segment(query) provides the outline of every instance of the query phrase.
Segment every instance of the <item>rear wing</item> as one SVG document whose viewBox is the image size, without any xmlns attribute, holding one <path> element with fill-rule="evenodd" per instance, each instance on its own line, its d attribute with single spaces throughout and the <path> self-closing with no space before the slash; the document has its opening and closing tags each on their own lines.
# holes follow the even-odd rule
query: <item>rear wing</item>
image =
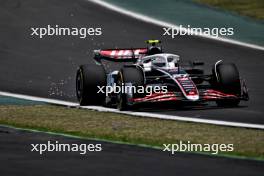
<svg viewBox="0 0 264 176">
<path fill-rule="evenodd" d="M 107 60 L 120 62 L 131 61 L 136 61 L 137 59 L 142 57 L 146 55 L 148 51 L 148 49 L 146 48 L 138 48 L 134 49 L 129 48 L 131 49 L 108 49 L 98 50 L 94 50 L 94 54 L 95 54 L 94 58 L 97 62 L 101 62 L 101 60 Z"/>
</svg>

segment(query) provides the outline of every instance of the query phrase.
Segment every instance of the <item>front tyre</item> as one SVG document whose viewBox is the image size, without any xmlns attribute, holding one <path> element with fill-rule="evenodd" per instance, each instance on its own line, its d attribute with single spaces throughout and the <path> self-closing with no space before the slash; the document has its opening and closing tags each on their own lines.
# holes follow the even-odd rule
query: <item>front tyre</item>
<svg viewBox="0 0 264 176">
<path fill-rule="evenodd" d="M 98 94 L 99 89 L 98 86 L 102 87 L 106 85 L 106 74 L 104 69 L 103 66 L 99 65 L 81 65 L 77 71 L 76 78 L 76 92 L 77 98 L 81 106 L 88 105 L 102 105 L 105 99 L 105 94 L 101 92 L 99 93 Z"/>
<path fill-rule="evenodd" d="M 216 65 L 213 75 L 214 73 L 214 85 L 212 86 L 216 87 L 214 88 L 224 93 L 229 94 L 235 95 L 239 97 L 240 97 L 241 93 L 241 86 L 240 81 L 239 72 L 235 64 L 231 63 L 220 63 Z M 218 106 L 223 107 L 231 107 L 238 106 L 239 102 L 240 104 L 240 99 L 238 98 L 236 99 L 227 99 L 217 100 L 216 102 Z"/>
</svg>

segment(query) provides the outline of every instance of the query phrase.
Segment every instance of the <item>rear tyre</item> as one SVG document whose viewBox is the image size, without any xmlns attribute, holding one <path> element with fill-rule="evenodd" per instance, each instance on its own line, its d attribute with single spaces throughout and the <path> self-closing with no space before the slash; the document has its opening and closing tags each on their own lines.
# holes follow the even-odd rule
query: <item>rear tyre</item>
<svg viewBox="0 0 264 176">
<path fill-rule="evenodd" d="M 235 64 L 231 63 L 221 63 L 216 66 L 216 70 L 213 71 L 214 77 L 214 88 L 224 93 L 229 94 L 235 95 L 239 97 L 241 94 L 241 88 L 240 81 L 239 72 Z M 239 99 L 225 99 L 221 100 L 217 100 L 216 102 L 218 106 L 223 107 L 231 107 L 238 106 L 238 105 L 240 101 Z"/>
<path fill-rule="evenodd" d="M 117 81 L 117 85 L 120 86 L 125 86 L 125 83 L 132 83 L 132 85 L 137 87 L 139 86 L 143 86 L 144 84 L 144 77 L 143 72 L 139 67 L 133 66 L 129 66 L 131 67 L 124 67 L 119 71 Z M 127 94 L 123 92 L 119 92 L 117 95 L 117 108 L 122 111 L 125 110 L 127 110 L 131 108 L 131 105 L 128 105 L 127 98 Z M 135 95 L 134 93 L 133 98 Z"/>
<path fill-rule="evenodd" d="M 105 99 L 105 94 L 100 92 L 101 93 L 98 93 L 99 89 L 97 86 L 105 86 L 106 84 L 106 74 L 104 69 L 103 66 L 99 65 L 81 65 L 77 71 L 76 78 L 76 92 L 77 98 L 81 106 L 82 105 L 102 105 Z"/>
</svg>

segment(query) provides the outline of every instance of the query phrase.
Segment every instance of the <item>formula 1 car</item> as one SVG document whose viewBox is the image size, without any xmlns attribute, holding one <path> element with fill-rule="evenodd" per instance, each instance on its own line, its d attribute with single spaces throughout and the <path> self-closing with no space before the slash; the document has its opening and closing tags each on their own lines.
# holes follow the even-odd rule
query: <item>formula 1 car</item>
<svg viewBox="0 0 264 176">
<path fill-rule="evenodd" d="M 232 63 L 226 63 L 221 60 L 217 61 L 213 66 L 211 74 L 206 75 L 201 67 L 205 63 L 199 62 L 191 62 L 187 65 L 181 64 L 179 55 L 164 53 L 159 40 L 148 40 L 147 43 L 151 45 L 145 48 L 114 49 L 94 50 L 94 59 L 97 65 L 81 65 L 77 71 L 76 82 L 76 87 L 77 97 L 81 105 L 99 105 L 112 106 L 116 107 L 120 110 L 126 110 L 137 104 L 143 103 L 166 102 L 170 101 L 181 102 L 196 102 L 215 101 L 218 106 L 224 107 L 237 106 L 241 100 L 249 100 L 248 91 L 244 80 L 240 78 L 237 67 Z M 112 71 L 106 72 L 101 60 L 108 60 L 118 62 L 131 63 L 123 65 L 121 69 Z M 133 91 L 132 87 L 139 88 L 146 90 L 149 88 L 159 88 L 160 92 L 150 93 Z M 128 91 L 121 91 L 120 87 L 129 87 Z M 119 91 L 115 91 L 119 87 Z"/>
</svg>

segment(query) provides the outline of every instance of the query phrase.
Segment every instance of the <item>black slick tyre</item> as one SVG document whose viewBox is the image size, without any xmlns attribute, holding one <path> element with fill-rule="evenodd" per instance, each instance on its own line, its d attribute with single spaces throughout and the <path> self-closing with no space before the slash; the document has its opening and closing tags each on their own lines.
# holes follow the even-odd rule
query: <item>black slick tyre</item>
<svg viewBox="0 0 264 176">
<path fill-rule="evenodd" d="M 105 98 L 105 94 L 101 92 L 99 93 L 98 94 L 99 89 L 98 86 L 106 86 L 106 74 L 104 69 L 103 66 L 99 65 L 81 65 L 77 71 L 76 78 L 76 92 L 77 98 L 81 106 L 88 105 L 102 105 L 104 102 Z"/>
</svg>

